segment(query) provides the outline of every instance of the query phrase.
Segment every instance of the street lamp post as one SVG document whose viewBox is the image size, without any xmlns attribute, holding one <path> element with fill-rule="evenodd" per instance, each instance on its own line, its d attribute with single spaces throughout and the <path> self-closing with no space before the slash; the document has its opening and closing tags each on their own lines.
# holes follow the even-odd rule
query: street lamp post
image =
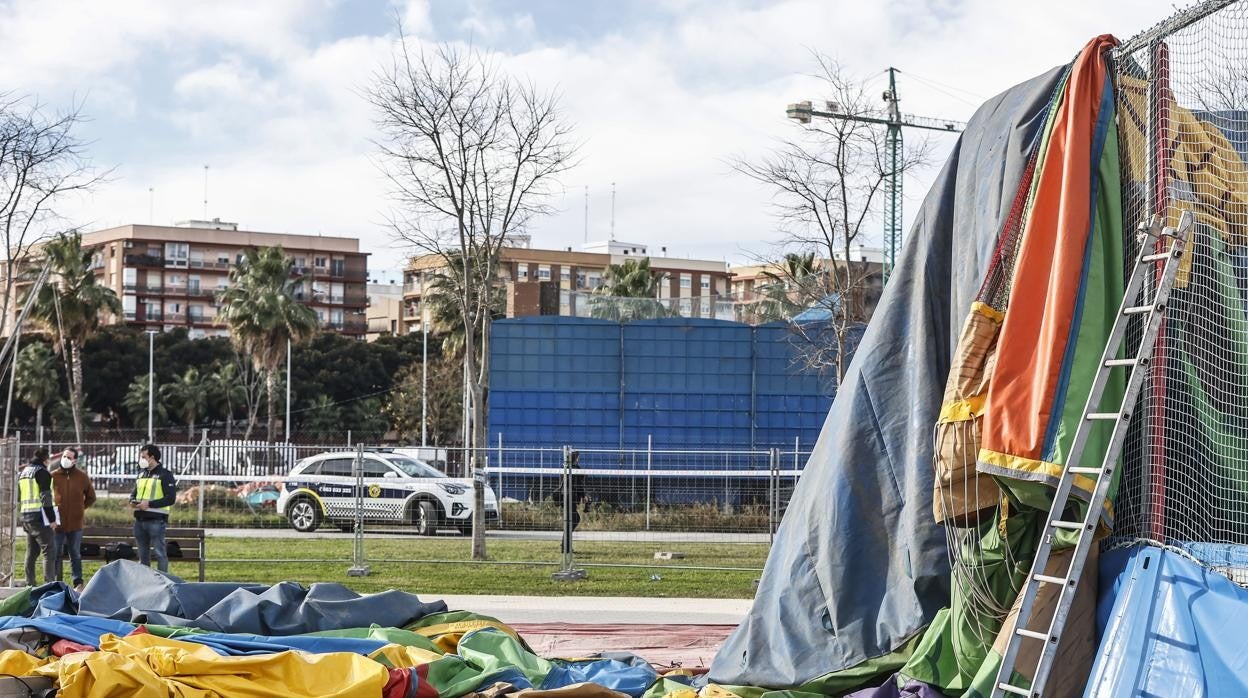
<svg viewBox="0 0 1248 698">
<path fill-rule="evenodd" d="M 286 399 L 285 424 L 285 439 L 286 443 L 290 443 L 291 429 L 291 374 L 292 352 L 290 339 L 288 339 L 287 344 Z"/>
<path fill-rule="evenodd" d="M 147 439 L 149 444 L 154 441 L 154 427 L 153 423 L 154 417 L 154 339 L 156 332 L 155 330 L 145 330 L 149 337 L 149 375 L 148 418 L 147 422 L 148 430 Z"/>
<path fill-rule="evenodd" d="M 428 377 L 428 313 L 422 302 L 422 416 L 421 447 L 427 446 L 427 436 L 428 426 L 427 409 L 428 403 L 427 399 Z"/>
</svg>

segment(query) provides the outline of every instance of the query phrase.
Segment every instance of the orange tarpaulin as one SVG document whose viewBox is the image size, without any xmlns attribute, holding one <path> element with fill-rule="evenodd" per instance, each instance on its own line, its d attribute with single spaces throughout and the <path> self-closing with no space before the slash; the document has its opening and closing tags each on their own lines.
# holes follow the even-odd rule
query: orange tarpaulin
<svg viewBox="0 0 1248 698">
<path fill-rule="evenodd" d="M 1094 146 L 1106 88 L 1107 67 L 1102 54 L 1116 44 L 1112 36 L 1102 35 L 1088 43 L 1075 63 L 1048 142 L 1044 168 L 1038 173 L 1034 196 L 1018 255 L 1008 309 L 1005 315 L 985 412 L 980 468 L 996 473 L 1015 470 L 1050 477 L 1060 476 L 1060 467 L 1045 462 L 1045 449 L 1051 421 L 1062 417 L 1055 405 L 1075 319 L 1093 220 L 1094 174 L 1100 154 Z"/>
</svg>

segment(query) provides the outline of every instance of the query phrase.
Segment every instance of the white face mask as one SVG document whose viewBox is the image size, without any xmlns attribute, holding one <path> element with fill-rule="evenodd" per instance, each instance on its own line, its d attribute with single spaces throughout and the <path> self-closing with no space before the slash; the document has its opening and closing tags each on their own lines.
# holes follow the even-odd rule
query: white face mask
<svg viewBox="0 0 1248 698">
<path fill-rule="evenodd" d="M 64 469 L 71 469 L 75 467 L 75 462 L 69 458 L 63 456 L 60 461 L 60 467 Z"/>
</svg>

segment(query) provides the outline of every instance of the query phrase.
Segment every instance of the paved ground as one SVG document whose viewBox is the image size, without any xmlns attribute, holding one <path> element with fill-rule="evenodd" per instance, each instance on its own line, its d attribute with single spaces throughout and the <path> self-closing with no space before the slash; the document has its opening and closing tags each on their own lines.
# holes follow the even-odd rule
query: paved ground
<svg viewBox="0 0 1248 698">
<path fill-rule="evenodd" d="M 495 617 L 506 623 L 574 623 L 611 624 L 737 625 L 750 608 L 751 600 L 730 599 L 641 598 L 637 597 L 515 596 L 420 594 L 423 600 L 442 599 L 453 609 L 470 610 Z"/>
<path fill-rule="evenodd" d="M 574 533 L 576 541 L 652 541 L 724 543 L 769 543 L 769 534 L 739 533 L 642 531 L 621 532 L 586 531 Z M 300 533 L 289 527 L 275 528 L 207 528 L 207 536 L 242 538 L 254 537 L 275 538 L 296 538 L 351 539 L 353 534 L 330 529 L 321 529 L 314 533 Z M 523 540 L 560 540 L 560 533 L 551 531 L 520 531 L 494 530 L 487 534 L 490 539 Z M 417 538 L 416 534 L 397 529 L 366 532 L 366 537 Z M 446 531 L 438 537 L 455 538 L 459 535 Z"/>
</svg>

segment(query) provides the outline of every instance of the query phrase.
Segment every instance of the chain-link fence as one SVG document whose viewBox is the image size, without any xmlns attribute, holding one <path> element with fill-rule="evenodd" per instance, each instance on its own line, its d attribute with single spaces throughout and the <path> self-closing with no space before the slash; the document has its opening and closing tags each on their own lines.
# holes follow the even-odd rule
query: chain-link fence
<svg viewBox="0 0 1248 698">
<path fill-rule="evenodd" d="M 356 571 L 369 565 L 470 562 L 474 499 L 473 479 L 446 475 L 464 473 L 463 462 L 482 465 L 487 546 L 491 563 L 561 566 L 565 520 L 570 527 L 577 564 L 611 566 L 653 566 L 658 559 L 667 567 L 759 570 L 809 453 L 796 444 L 788 449 L 750 450 L 517 448 L 499 445 L 482 450 L 293 444 L 206 438 L 194 443 L 157 443 L 163 464 L 177 476 L 178 492 L 169 523 L 174 527 L 208 530 L 208 561 L 273 564 L 340 562 Z M 79 464 L 90 476 L 99 498 L 85 516 L 89 528 L 128 526 L 134 517 L 129 502 L 138 466 L 140 443 L 93 442 L 82 445 Z M 24 443 L 5 458 L 17 468 L 32 456 L 37 444 Z M 570 468 L 564 450 L 576 454 Z"/>
</svg>

